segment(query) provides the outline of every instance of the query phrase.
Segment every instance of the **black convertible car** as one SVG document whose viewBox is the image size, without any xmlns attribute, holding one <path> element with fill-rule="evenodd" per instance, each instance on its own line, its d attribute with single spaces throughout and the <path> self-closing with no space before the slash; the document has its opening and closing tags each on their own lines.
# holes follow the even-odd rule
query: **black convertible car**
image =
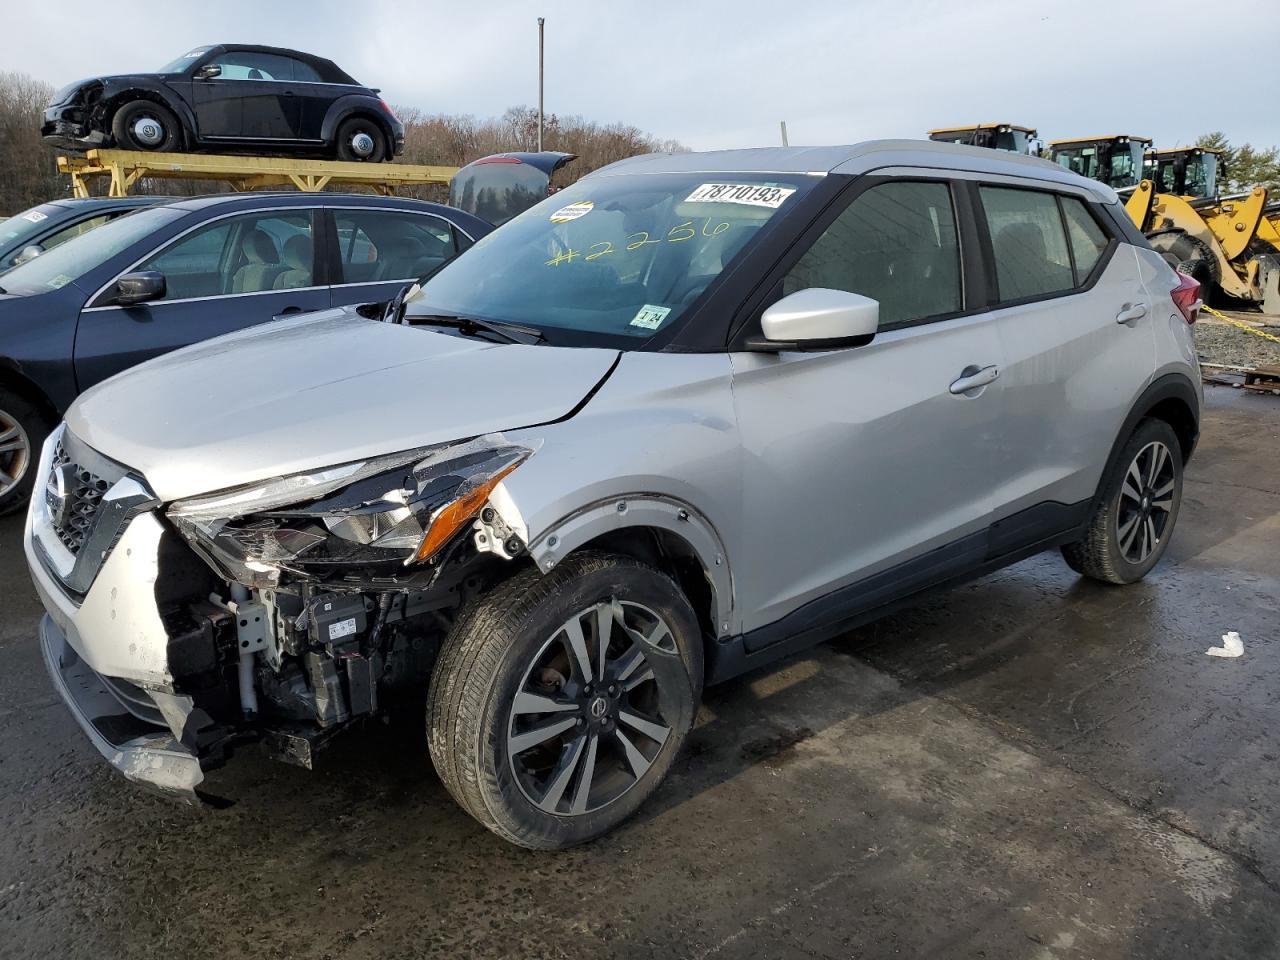
<svg viewBox="0 0 1280 960">
<path fill-rule="evenodd" d="M 376 89 L 362 86 L 330 60 L 298 51 L 266 46 L 226 44 L 198 47 L 154 73 L 99 77 L 74 83 L 59 91 L 44 112 L 42 136 L 54 144 L 75 149 L 114 145 L 124 149 L 151 151 L 285 152 L 355 161 L 386 161 L 403 150 L 404 128 Z"/>
</svg>

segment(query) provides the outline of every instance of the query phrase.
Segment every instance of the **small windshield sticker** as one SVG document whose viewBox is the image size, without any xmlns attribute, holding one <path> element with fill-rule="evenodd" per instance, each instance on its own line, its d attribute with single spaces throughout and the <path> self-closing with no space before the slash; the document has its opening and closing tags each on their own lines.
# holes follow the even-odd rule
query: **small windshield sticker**
<svg viewBox="0 0 1280 960">
<path fill-rule="evenodd" d="M 788 188 L 755 184 L 706 183 L 699 186 L 686 198 L 686 202 L 707 202 L 730 203 L 771 208 L 776 209 L 791 195 L 795 192 L 795 188 Z"/>
<path fill-rule="evenodd" d="M 32 210 L 22 215 L 25 219 L 33 223 L 39 223 L 47 219 L 47 215 L 39 211 Z"/>
<path fill-rule="evenodd" d="M 644 304 L 633 318 L 629 325 L 651 330 L 657 330 L 670 312 L 672 308 L 648 304 Z"/>
<path fill-rule="evenodd" d="M 579 201 L 560 208 L 550 216 L 550 223 L 564 223 L 572 221 L 584 216 L 592 210 L 594 205 L 592 201 Z"/>
<path fill-rule="evenodd" d="M 58 274 L 47 281 L 45 285 L 53 289 L 59 289 L 71 282 L 72 277 L 62 274 Z"/>
</svg>

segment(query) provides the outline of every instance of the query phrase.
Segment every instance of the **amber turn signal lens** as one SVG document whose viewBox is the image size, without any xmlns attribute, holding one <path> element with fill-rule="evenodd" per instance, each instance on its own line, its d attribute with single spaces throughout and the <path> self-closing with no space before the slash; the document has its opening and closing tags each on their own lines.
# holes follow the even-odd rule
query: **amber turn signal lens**
<svg viewBox="0 0 1280 960">
<path fill-rule="evenodd" d="M 414 558 L 414 562 L 421 562 L 431 557 L 464 525 L 479 512 L 498 483 L 520 464 L 518 460 L 486 480 L 482 484 L 446 505 L 434 517 Z"/>
</svg>

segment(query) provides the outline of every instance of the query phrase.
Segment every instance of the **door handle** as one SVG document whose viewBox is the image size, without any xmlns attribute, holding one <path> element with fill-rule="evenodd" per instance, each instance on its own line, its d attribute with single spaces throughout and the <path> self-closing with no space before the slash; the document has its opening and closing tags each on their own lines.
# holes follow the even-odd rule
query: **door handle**
<svg viewBox="0 0 1280 960">
<path fill-rule="evenodd" d="M 1116 316 L 1116 322 L 1122 324 L 1131 322 L 1140 319 L 1146 315 L 1148 310 L 1147 304 L 1139 302 L 1132 304 L 1125 304 Z"/>
<path fill-rule="evenodd" d="M 290 306 L 285 308 L 279 313 L 272 317 L 273 320 L 278 320 L 290 316 L 299 314 L 303 312 L 302 308 L 297 306 Z"/>
<path fill-rule="evenodd" d="M 999 369 L 995 364 L 981 368 L 971 365 L 963 369 L 961 376 L 950 384 L 949 391 L 954 395 L 962 395 L 974 390 L 985 386 L 995 381 L 999 375 Z"/>
</svg>

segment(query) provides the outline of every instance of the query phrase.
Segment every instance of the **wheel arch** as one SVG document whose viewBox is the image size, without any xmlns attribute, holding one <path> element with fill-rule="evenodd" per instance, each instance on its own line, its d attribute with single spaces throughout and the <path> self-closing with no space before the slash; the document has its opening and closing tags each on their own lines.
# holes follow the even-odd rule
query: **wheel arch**
<svg viewBox="0 0 1280 960">
<path fill-rule="evenodd" d="M 189 148 L 197 138 L 197 133 L 194 116 L 185 101 L 169 96 L 158 90 L 142 86 L 132 85 L 119 90 L 105 91 L 99 109 L 100 124 L 103 132 L 110 134 L 115 113 L 126 104 L 138 100 L 149 100 L 167 109 L 177 117 L 180 128 L 179 133 L 182 149 Z"/>
<path fill-rule="evenodd" d="M 328 146 L 335 146 L 337 130 L 344 121 L 357 117 L 368 119 L 379 127 L 386 139 L 388 149 L 394 152 L 395 142 L 394 131 L 376 103 L 370 102 L 371 98 L 354 94 L 339 99 L 330 105 L 322 123 L 321 137 Z"/>
<path fill-rule="evenodd" d="M 61 418 L 57 406 L 44 390 L 33 380 L 24 373 L 21 364 L 9 357 L 0 356 L 0 389 L 8 390 L 20 396 L 47 416 L 51 426 L 57 424 Z"/>
<path fill-rule="evenodd" d="M 1108 475 L 1121 450 L 1140 422 L 1148 417 L 1168 422 L 1177 436 L 1184 466 L 1189 460 L 1199 439 L 1200 398 L 1196 387 L 1186 375 L 1181 373 L 1169 373 L 1158 378 L 1146 388 L 1133 405 L 1113 443 L 1103 476 Z"/>
<path fill-rule="evenodd" d="M 713 525 L 695 507 L 674 498 L 647 493 L 617 496 L 583 507 L 550 525 L 529 543 L 529 554 L 543 574 L 548 572 L 567 556 L 585 548 L 600 549 L 632 557 L 660 568 L 677 581 L 696 613 L 708 642 L 731 632 L 733 593 L 727 553 Z"/>
</svg>

